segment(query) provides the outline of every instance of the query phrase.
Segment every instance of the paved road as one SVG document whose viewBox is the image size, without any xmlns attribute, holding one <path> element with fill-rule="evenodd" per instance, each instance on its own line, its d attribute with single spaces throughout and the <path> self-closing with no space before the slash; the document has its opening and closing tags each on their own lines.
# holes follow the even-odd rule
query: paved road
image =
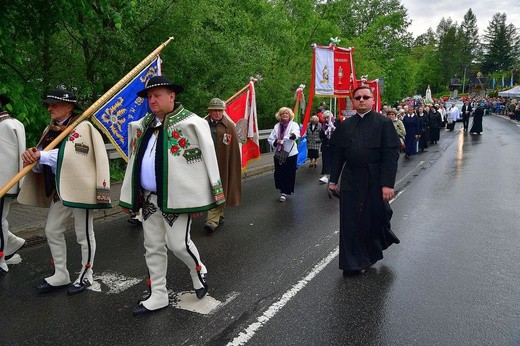
<svg viewBox="0 0 520 346">
<path fill-rule="evenodd" d="M 84 294 L 68 297 L 63 291 L 39 296 L 34 291 L 34 285 L 51 271 L 48 246 L 37 246 L 21 250 L 23 261 L 0 279 L 0 300 L 4 313 L 0 330 L 0 344 L 133 344 L 218 345 L 247 343 L 251 345 L 334 345 L 357 344 L 384 345 L 508 345 L 520 342 L 520 312 L 518 210 L 517 206 L 520 141 L 520 128 L 508 121 L 494 116 L 485 116 L 482 136 L 456 132 L 442 133 L 439 144 L 406 162 L 401 158 L 397 185 L 398 195 L 392 203 L 394 211 L 393 228 L 402 241 L 385 251 L 385 258 L 362 277 L 344 279 L 337 267 L 338 206 L 336 200 L 328 200 L 323 185 L 318 184 L 319 170 L 303 167 L 298 171 L 296 192 L 285 204 L 279 203 L 271 174 L 260 175 L 244 182 L 244 204 L 229 210 L 224 227 L 211 236 L 205 236 L 200 219 L 193 222 L 192 235 L 210 271 L 210 296 L 200 301 L 192 301 L 189 275 L 185 267 L 171 255 L 169 264 L 168 285 L 173 307 L 144 318 L 132 318 L 131 309 L 145 290 L 146 268 L 144 262 L 141 229 L 128 224 L 125 217 L 113 216 L 96 224 L 98 248 L 95 267 L 97 285 Z M 69 269 L 79 262 L 78 248 L 69 234 Z"/>
</svg>

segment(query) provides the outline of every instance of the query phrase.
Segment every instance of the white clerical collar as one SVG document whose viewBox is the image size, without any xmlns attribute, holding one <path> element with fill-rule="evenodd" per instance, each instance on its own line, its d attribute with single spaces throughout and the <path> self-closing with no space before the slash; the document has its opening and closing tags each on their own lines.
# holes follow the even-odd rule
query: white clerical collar
<svg viewBox="0 0 520 346">
<path fill-rule="evenodd" d="M 372 111 L 370 110 L 364 113 L 359 113 L 358 111 L 358 115 L 362 118 L 367 114 Z"/>
</svg>

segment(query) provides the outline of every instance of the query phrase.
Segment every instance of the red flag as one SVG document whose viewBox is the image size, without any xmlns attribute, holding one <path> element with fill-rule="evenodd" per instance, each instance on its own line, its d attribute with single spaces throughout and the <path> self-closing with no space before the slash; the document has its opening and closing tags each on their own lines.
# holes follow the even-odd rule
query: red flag
<svg viewBox="0 0 520 346">
<path fill-rule="evenodd" d="M 356 81 L 356 87 L 358 86 L 365 85 L 369 86 L 373 93 L 375 102 L 372 108 L 377 112 L 380 112 L 382 108 L 381 94 L 380 91 L 379 81 L 378 79 L 374 80 L 370 80 L 362 79 Z"/>
<path fill-rule="evenodd" d="M 252 159 L 260 157 L 260 153 L 258 129 L 256 102 L 256 97 L 254 85 L 255 79 L 252 79 L 245 91 L 237 97 L 230 101 L 226 106 L 226 114 L 236 125 L 237 136 L 242 146 L 241 150 L 242 156 L 242 171 L 246 168 L 248 162 Z"/>
</svg>

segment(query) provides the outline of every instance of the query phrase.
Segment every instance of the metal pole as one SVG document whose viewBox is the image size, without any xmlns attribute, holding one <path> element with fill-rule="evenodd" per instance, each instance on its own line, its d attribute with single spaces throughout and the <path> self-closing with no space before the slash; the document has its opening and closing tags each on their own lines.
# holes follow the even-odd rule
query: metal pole
<svg viewBox="0 0 520 346">
<path fill-rule="evenodd" d="M 465 65 L 464 72 L 463 80 L 462 95 L 464 92 L 465 86 L 466 70 L 467 67 Z"/>
</svg>

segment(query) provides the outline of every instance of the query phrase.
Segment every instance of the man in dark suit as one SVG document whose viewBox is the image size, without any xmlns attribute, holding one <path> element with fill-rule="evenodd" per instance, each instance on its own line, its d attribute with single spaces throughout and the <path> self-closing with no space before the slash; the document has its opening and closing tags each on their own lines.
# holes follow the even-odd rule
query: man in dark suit
<svg viewBox="0 0 520 346">
<path fill-rule="evenodd" d="M 463 105 L 462 110 L 463 128 L 466 133 L 468 131 L 469 123 L 469 119 L 473 109 L 469 101 L 470 100 L 466 100 Z"/>
</svg>

